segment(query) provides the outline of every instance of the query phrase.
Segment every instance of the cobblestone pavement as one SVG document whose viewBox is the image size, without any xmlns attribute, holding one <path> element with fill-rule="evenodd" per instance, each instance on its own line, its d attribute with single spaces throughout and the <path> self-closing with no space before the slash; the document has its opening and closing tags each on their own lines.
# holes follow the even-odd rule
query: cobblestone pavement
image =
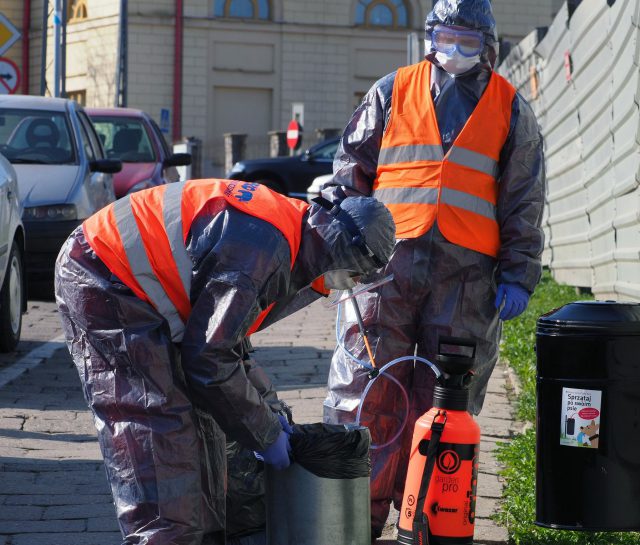
<svg viewBox="0 0 640 545">
<path fill-rule="evenodd" d="M 16 353 L 0 356 L 0 545 L 118 545 L 121 541 L 90 414 L 83 400 L 77 375 L 62 339 L 54 303 L 31 302 L 25 320 L 23 338 Z M 278 387 L 279 395 L 291 405 L 297 423 L 320 422 L 330 359 L 335 343 L 334 312 L 317 303 L 253 337 L 257 360 L 261 362 Z M 506 530 L 495 525 L 489 517 L 497 509 L 501 490 L 497 464 L 492 454 L 496 442 L 508 440 L 513 431 L 510 408 L 505 389 L 505 374 L 498 367 L 491 380 L 483 414 L 478 420 L 483 432 L 476 523 L 476 544 L 506 544 Z M 393 543 L 397 512 L 392 512 L 381 543 Z"/>
</svg>

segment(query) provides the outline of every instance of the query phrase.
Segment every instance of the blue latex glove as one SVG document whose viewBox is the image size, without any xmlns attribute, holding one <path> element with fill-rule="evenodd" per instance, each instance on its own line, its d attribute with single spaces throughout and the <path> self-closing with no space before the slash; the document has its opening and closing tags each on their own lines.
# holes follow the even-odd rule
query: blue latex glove
<svg viewBox="0 0 640 545">
<path fill-rule="evenodd" d="M 289 435 L 293 433 L 293 430 L 287 419 L 287 417 L 281 414 L 277 414 L 278 418 L 284 431 Z"/>
<path fill-rule="evenodd" d="M 499 284 L 494 304 L 497 309 L 499 309 L 504 300 L 504 305 L 500 313 L 500 319 L 505 320 L 510 320 L 520 315 L 527 307 L 530 295 L 526 290 L 517 284 L 506 283 L 504 284 Z"/>
<path fill-rule="evenodd" d="M 289 454 L 291 450 L 288 433 L 282 430 L 275 442 L 263 451 L 255 453 L 257 458 L 262 460 L 267 464 L 273 465 L 275 469 L 280 470 L 286 469 L 290 464 L 290 458 Z"/>
</svg>

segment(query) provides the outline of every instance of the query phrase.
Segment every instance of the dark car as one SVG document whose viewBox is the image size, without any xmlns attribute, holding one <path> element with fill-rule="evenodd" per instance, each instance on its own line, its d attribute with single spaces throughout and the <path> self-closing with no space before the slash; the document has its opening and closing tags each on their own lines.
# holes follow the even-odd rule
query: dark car
<svg viewBox="0 0 640 545">
<path fill-rule="evenodd" d="M 289 196 L 305 200 L 307 196 L 307 189 L 316 177 L 325 174 L 331 174 L 333 161 L 340 139 L 336 137 L 324 141 L 309 148 L 303 152 L 294 156 L 292 156 L 238 161 L 227 174 L 227 178 L 232 179 L 250 181 L 260 183 L 274 190 Z"/>
</svg>

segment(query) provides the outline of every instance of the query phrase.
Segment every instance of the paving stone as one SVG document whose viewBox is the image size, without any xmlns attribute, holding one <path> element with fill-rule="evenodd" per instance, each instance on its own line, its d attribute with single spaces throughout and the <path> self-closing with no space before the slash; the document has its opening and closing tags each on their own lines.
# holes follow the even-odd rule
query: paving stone
<svg viewBox="0 0 640 545">
<path fill-rule="evenodd" d="M 72 417 L 64 420 L 60 419 L 51 419 L 29 418 L 24 421 L 23 431 L 28 432 L 43 432 L 51 434 L 62 433 L 71 433 L 75 435 L 84 434 L 94 436 L 95 432 L 95 428 L 92 422 L 76 419 L 75 414 L 71 413 Z"/>
<path fill-rule="evenodd" d="M 3 435 L 3 430 L 21 430 L 24 423 L 24 419 L 19 417 L 11 418 L 4 417 L 0 417 L 0 436 Z"/>
<path fill-rule="evenodd" d="M 512 419 L 512 412 L 511 405 L 505 396 L 499 396 L 495 394 L 488 394 L 485 398 L 484 404 L 479 417 L 495 417 Z"/>
<path fill-rule="evenodd" d="M 42 518 L 44 520 L 49 520 L 54 519 L 58 520 L 75 519 L 87 519 L 101 517 L 113 517 L 115 520 L 115 506 L 111 503 L 106 504 L 90 504 L 53 506 L 45 508 Z"/>
<path fill-rule="evenodd" d="M 482 519 L 476 519 L 475 526 L 474 545 L 505 545 L 508 541 L 508 534 L 506 528 L 500 526 L 492 520 Z"/>
<path fill-rule="evenodd" d="M 505 394 L 506 392 L 504 380 L 503 378 L 498 378 L 492 375 L 488 382 L 487 387 L 487 393 Z"/>
<path fill-rule="evenodd" d="M 482 474 L 491 474 L 496 475 L 503 467 L 496 459 L 491 453 L 481 453 L 480 457 L 479 472 Z"/>
<path fill-rule="evenodd" d="M 78 495 L 54 494 L 42 494 L 40 495 L 16 495 L 6 496 L 5 505 L 26 505 L 41 506 L 64 505 L 73 505 L 78 503 Z M 83 505 L 94 504 L 113 503 L 111 494 L 86 494 L 81 496 Z"/>
<path fill-rule="evenodd" d="M 84 532 L 86 528 L 86 522 L 83 520 L 48 520 L 46 521 L 38 520 L 36 521 L 2 521 L 2 531 L 7 534 L 34 534 L 38 533 L 77 532 Z"/>
<path fill-rule="evenodd" d="M 495 498 L 485 497 L 483 495 L 477 503 L 476 506 L 476 517 L 483 518 L 489 518 L 498 511 L 499 505 L 499 500 Z"/>
<path fill-rule="evenodd" d="M 18 506 L 4 505 L 0 511 L 0 526 L 4 526 L 4 521 L 21 521 L 38 520 L 42 518 L 44 508 L 35 506 Z"/>
<path fill-rule="evenodd" d="M 119 526 L 114 512 L 113 516 L 107 516 L 99 518 L 91 518 L 87 520 L 87 532 L 119 532 Z"/>
<path fill-rule="evenodd" d="M 93 484 L 97 481 L 106 481 L 106 475 L 104 469 L 100 468 L 92 471 L 65 471 L 40 473 L 35 481 L 37 485 L 43 485 L 55 488 L 62 484 L 69 485 L 76 485 Z"/>
<path fill-rule="evenodd" d="M 62 533 L 49 535 L 45 534 L 24 534 L 12 536 L 11 545 L 120 545 L 122 542 L 122 535 L 118 532 L 85 532 L 83 533 Z"/>
<path fill-rule="evenodd" d="M 483 474 L 478 476 L 478 495 L 484 497 L 493 498 L 497 499 L 502 497 L 502 482 L 497 475 Z"/>
<path fill-rule="evenodd" d="M 481 429 L 481 432 L 483 436 L 508 439 L 513 435 L 512 422 L 509 418 L 493 418 L 481 415 L 476 420 Z"/>
</svg>

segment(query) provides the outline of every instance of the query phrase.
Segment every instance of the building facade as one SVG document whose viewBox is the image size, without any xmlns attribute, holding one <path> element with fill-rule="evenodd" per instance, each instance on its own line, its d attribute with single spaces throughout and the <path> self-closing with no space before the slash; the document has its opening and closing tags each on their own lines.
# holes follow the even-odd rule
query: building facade
<svg viewBox="0 0 640 545">
<path fill-rule="evenodd" d="M 126 0 L 67 0 L 65 91 L 67 95 L 89 106 L 114 106 L 125 82 L 126 105 L 148 111 L 166 131 L 169 142 L 192 136 L 202 141 L 203 175 L 222 175 L 225 133 L 247 133 L 248 156 L 268 155 L 268 131 L 283 130 L 297 112 L 304 127 L 303 145 L 315 143 L 315 129 L 343 128 L 355 106 L 376 79 L 407 63 L 407 36 L 414 33 L 421 47 L 425 17 L 432 7 L 432 0 Z M 45 0 L 0 0 L 0 10 L 19 28 L 28 28 L 27 58 L 23 55 L 24 37 L 7 52 L 28 75 L 27 86 L 20 91 L 39 95 L 42 89 L 43 27 L 45 19 Z M 558 8 L 558 0 L 493 0 L 498 29 L 506 39 L 517 41 L 537 26 L 548 25 Z M 53 90 L 53 0 L 47 3 L 46 95 Z M 121 22 L 121 5 L 126 5 L 126 69 L 118 63 Z"/>
</svg>

